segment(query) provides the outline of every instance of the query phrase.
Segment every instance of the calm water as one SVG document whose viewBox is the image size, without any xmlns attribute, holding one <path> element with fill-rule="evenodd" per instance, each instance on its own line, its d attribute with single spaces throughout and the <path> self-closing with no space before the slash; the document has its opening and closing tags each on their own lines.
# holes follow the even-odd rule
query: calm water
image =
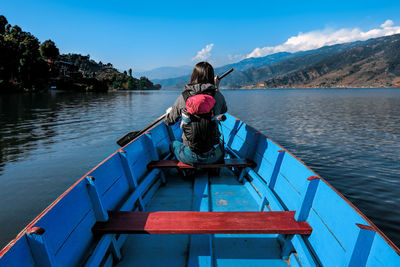
<svg viewBox="0 0 400 267">
<path fill-rule="evenodd" d="M 400 89 L 350 89 L 304 90 L 227 90 L 223 92 L 227 99 L 229 111 L 267 135 L 295 154 L 348 198 L 399 246 L 400 242 Z M 10 241 L 29 222 L 57 197 L 85 173 L 118 148 L 115 141 L 127 131 L 140 129 L 160 115 L 178 97 L 179 91 L 119 92 L 106 94 L 53 92 L 45 95 L 14 95 L 0 96 L 0 249 Z"/>
</svg>

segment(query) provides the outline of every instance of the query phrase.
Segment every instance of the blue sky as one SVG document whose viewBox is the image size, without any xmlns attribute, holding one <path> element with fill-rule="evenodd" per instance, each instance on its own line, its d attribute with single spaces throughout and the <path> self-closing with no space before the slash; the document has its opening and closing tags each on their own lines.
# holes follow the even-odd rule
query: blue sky
<svg viewBox="0 0 400 267">
<path fill-rule="evenodd" d="M 12 25 L 16 24 L 38 37 L 40 41 L 52 39 L 63 53 L 71 52 L 91 55 L 93 59 L 113 63 L 118 69 L 127 69 L 131 67 L 135 70 L 151 69 L 162 66 L 192 65 L 199 60 L 206 59 L 216 66 L 239 60 L 248 56 L 261 56 L 278 51 L 295 51 L 301 49 L 313 48 L 319 44 L 331 44 L 343 40 L 352 41 L 361 36 L 376 37 L 375 29 L 380 30 L 379 35 L 400 31 L 400 4 L 399 0 L 363 1 L 226 1 L 111 1 L 43 0 L 29 1 L 14 0 L 1 2 L 0 13 L 4 15 Z M 296 44 L 301 39 L 304 44 Z"/>
</svg>

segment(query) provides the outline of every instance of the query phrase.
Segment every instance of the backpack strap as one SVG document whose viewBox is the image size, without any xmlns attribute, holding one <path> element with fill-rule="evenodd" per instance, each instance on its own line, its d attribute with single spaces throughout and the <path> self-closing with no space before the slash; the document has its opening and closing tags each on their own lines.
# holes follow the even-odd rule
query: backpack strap
<svg viewBox="0 0 400 267">
<path fill-rule="evenodd" d="M 205 90 L 201 92 L 197 93 L 200 94 L 206 94 L 211 96 L 214 97 L 216 93 L 216 89 L 209 89 Z"/>
<path fill-rule="evenodd" d="M 216 89 L 208 89 L 203 91 L 197 92 L 196 93 L 192 95 L 191 92 L 193 91 L 187 90 L 183 91 L 182 94 L 183 97 L 186 104 L 187 99 L 192 96 L 199 94 L 204 94 L 209 95 L 213 97 L 214 97 L 216 93 Z"/>
<path fill-rule="evenodd" d="M 184 99 L 184 100 L 186 104 L 187 99 L 192 96 L 189 90 L 186 90 L 182 92 L 182 95 Z"/>
</svg>

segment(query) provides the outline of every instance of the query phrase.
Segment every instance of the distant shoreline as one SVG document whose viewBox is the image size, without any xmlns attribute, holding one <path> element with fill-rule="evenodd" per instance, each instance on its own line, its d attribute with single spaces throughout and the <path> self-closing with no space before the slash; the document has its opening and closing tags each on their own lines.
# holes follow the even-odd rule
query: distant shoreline
<svg viewBox="0 0 400 267">
<path fill-rule="evenodd" d="M 400 87 L 281 87 L 279 88 L 220 88 L 221 91 L 226 90 L 276 90 L 295 89 L 344 89 L 342 90 L 349 89 L 400 89 Z M 161 89 L 161 91 L 172 91 L 181 90 L 184 88 L 168 88 L 164 89 Z"/>
</svg>

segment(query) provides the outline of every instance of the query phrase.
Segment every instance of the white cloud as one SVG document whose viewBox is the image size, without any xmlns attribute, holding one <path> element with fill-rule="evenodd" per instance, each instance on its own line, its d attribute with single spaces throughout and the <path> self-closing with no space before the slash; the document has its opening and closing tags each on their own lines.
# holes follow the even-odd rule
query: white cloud
<svg viewBox="0 0 400 267">
<path fill-rule="evenodd" d="M 240 54 L 234 55 L 228 54 L 227 56 L 229 60 L 229 61 L 234 62 L 240 61 L 246 58 L 245 56 Z"/>
<path fill-rule="evenodd" d="M 387 28 L 392 27 L 394 23 L 393 21 L 388 19 L 389 20 L 387 20 L 382 24 L 380 25 L 382 29 L 383 28 Z"/>
<path fill-rule="evenodd" d="M 206 45 L 206 47 L 197 52 L 197 55 L 191 60 L 196 61 L 204 61 L 208 59 L 211 55 L 211 51 L 214 45 L 213 43 Z"/>
<path fill-rule="evenodd" d="M 300 33 L 296 36 L 291 37 L 281 45 L 258 48 L 254 49 L 251 53 L 247 55 L 247 58 L 254 57 L 260 57 L 279 52 L 295 52 L 316 49 L 324 46 L 369 39 L 384 36 L 392 35 L 400 32 L 400 26 L 394 26 L 394 22 L 391 20 L 387 20 L 378 28 L 369 30 L 364 32 L 358 28 L 333 30 L 329 29 L 313 31 L 305 33 Z"/>
</svg>

